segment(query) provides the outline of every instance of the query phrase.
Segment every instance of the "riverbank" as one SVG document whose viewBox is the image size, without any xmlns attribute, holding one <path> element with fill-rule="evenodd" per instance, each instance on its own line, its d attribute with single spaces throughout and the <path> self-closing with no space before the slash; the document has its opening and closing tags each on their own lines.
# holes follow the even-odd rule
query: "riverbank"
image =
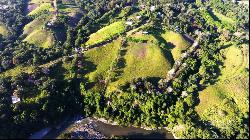
<svg viewBox="0 0 250 140">
<path fill-rule="evenodd" d="M 62 135 L 61 138 L 79 139 L 105 139 L 108 137 L 106 137 L 98 131 L 97 132 L 96 127 L 93 121 L 92 120 L 88 121 L 88 123 L 83 124 L 82 122 L 83 120 L 79 121 L 78 121 L 74 124 L 73 125 L 68 131 L 67 129 L 67 132 Z"/>
<path fill-rule="evenodd" d="M 82 139 L 80 138 L 87 139 L 99 139 L 114 138 L 141 139 L 178 139 L 170 130 L 164 127 L 162 128 L 154 129 L 147 127 L 141 127 L 139 128 L 134 126 L 132 127 L 124 127 L 120 126 L 117 122 L 112 122 L 107 120 L 103 118 L 85 118 L 79 115 L 74 117 L 66 119 L 58 125 L 49 127 L 52 128 L 49 132 L 41 137 L 34 134 L 33 139 L 34 137 L 41 139 L 62 139 L 60 138 L 67 139 Z M 38 133 L 41 134 L 42 130 Z"/>
<path fill-rule="evenodd" d="M 173 130 L 170 129 L 166 127 L 159 127 L 156 129 L 148 127 L 145 127 L 141 126 L 140 128 L 143 129 L 148 130 L 146 131 L 151 131 L 159 129 L 160 131 L 160 129 L 164 129 L 169 132 L 173 135 L 174 139 L 181 139 L 177 137 L 173 131 Z M 95 119 L 106 124 L 114 126 L 119 126 L 119 124 L 118 123 L 114 121 L 110 121 L 104 118 L 100 118 L 94 117 L 94 119 Z M 137 126 L 132 125 L 132 127 L 138 128 Z"/>
</svg>

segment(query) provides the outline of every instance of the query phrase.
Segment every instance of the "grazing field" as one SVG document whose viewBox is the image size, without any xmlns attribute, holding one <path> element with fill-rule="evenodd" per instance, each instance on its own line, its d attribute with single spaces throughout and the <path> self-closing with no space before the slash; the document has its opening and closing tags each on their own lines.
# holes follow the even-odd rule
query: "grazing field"
<svg viewBox="0 0 250 140">
<path fill-rule="evenodd" d="M 106 77 L 107 75 L 107 71 L 108 71 L 113 60 L 117 57 L 119 48 L 120 48 L 121 43 L 121 39 L 118 39 L 106 45 L 99 48 L 92 49 L 85 53 L 86 61 L 88 61 L 90 63 L 87 67 L 87 71 L 90 73 L 85 76 L 88 77 L 91 82 L 97 82 L 97 78 L 100 76 L 102 77 Z"/>
<path fill-rule="evenodd" d="M 151 78 L 161 78 L 166 76 L 168 71 L 169 70 L 170 70 L 172 66 L 171 61 L 166 58 L 164 53 L 162 49 L 151 42 L 145 43 L 141 43 L 129 42 L 127 47 L 126 54 L 122 62 L 120 62 L 121 71 L 118 77 L 118 80 L 110 84 L 109 88 L 108 86 L 108 91 L 110 92 L 115 90 L 120 86 L 132 81 L 133 79 L 142 77 Z"/>
<path fill-rule="evenodd" d="M 124 21 L 118 21 L 120 22 L 116 22 L 112 24 L 101 29 L 95 33 L 90 35 L 89 39 L 86 43 L 85 45 L 90 46 L 90 45 L 94 45 L 100 43 L 109 39 L 124 32 L 125 32 L 125 25 Z"/>
<path fill-rule="evenodd" d="M 46 11 L 49 12 L 53 11 L 53 8 L 50 3 L 44 3 L 42 4 L 34 10 L 27 15 L 32 16 L 38 16 L 42 14 L 42 13 Z"/>
<path fill-rule="evenodd" d="M 247 113 L 249 110 L 249 73 L 247 69 L 249 69 L 249 62 L 248 58 L 249 54 L 249 49 L 246 44 L 242 49 L 232 46 L 222 51 L 225 56 L 224 67 L 221 70 L 221 75 L 218 82 L 214 85 L 208 87 L 200 93 L 199 98 L 200 96 L 200 102 L 196 109 L 197 113 L 199 114 L 202 119 L 211 122 L 215 126 L 222 129 L 229 129 L 233 125 L 236 120 L 235 114 L 242 113 Z"/>
<path fill-rule="evenodd" d="M 50 15 L 43 15 L 41 16 L 36 19 L 35 19 L 29 23 L 24 27 L 24 32 L 22 33 L 26 35 L 30 34 L 38 29 L 43 29 L 41 28 L 45 27 L 46 22 L 47 22 L 53 17 Z"/>
<path fill-rule="evenodd" d="M 9 33 L 7 27 L 3 24 L 0 22 L 0 35 L 4 36 L 2 37 L 7 37 Z"/>
<path fill-rule="evenodd" d="M 167 42 L 173 45 L 171 48 L 167 48 L 167 49 L 171 49 L 171 50 L 174 60 L 178 60 L 180 58 L 183 51 L 187 50 L 187 48 L 192 44 L 190 43 L 184 39 L 184 37 L 180 34 L 176 33 L 172 31 L 167 31 L 161 35 Z"/>
<path fill-rule="evenodd" d="M 32 44 L 34 44 L 40 47 L 47 48 L 52 47 L 54 45 L 55 39 L 52 32 L 46 30 L 38 29 L 34 31 L 25 38 L 24 41 L 26 41 Z"/>
<path fill-rule="evenodd" d="M 23 35 L 24 35 L 27 37 L 23 40 L 28 42 L 34 44 L 40 47 L 46 48 L 51 47 L 54 45 L 55 39 L 52 32 L 45 29 L 45 24 L 51 19 L 52 15 L 41 15 L 40 17 L 34 20 L 25 26 L 24 29 Z"/>
</svg>

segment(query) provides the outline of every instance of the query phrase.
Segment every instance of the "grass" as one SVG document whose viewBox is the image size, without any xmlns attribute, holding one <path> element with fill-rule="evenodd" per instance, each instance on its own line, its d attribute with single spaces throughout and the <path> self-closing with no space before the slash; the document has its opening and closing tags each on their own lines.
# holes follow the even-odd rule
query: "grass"
<svg viewBox="0 0 250 140">
<path fill-rule="evenodd" d="M 44 3 L 42 4 L 34 10 L 27 15 L 30 16 L 37 16 L 41 15 L 44 11 L 53 11 L 53 8 L 50 3 Z"/>
<path fill-rule="evenodd" d="M 7 28 L 4 24 L 0 22 L 0 35 L 4 36 L 2 37 L 7 37 L 9 33 Z"/>
<path fill-rule="evenodd" d="M 32 44 L 34 44 L 40 47 L 44 48 L 48 48 L 53 46 L 55 42 L 55 39 L 50 31 L 39 29 L 38 29 L 34 31 L 25 38 L 24 41 L 26 41 Z"/>
<path fill-rule="evenodd" d="M 227 17 L 226 16 L 219 13 L 215 11 L 213 11 L 213 14 L 218 18 L 220 19 L 218 20 L 222 20 L 221 21 L 226 23 L 229 24 L 233 24 L 233 25 L 237 22 L 231 18 Z"/>
<path fill-rule="evenodd" d="M 93 64 L 89 64 L 87 70 L 88 68 L 89 73 L 85 76 L 88 77 L 91 82 L 96 82 L 96 79 L 101 75 L 102 77 L 106 77 L 107 76 L 107 72 L 109 69 L 112 61 L 116 58 L 118 53 L 118 49 L 120 48 L 121 40 L 122 39 L 120 39 L 113 41 L 113 42 L 99 48 L 92 49 L 85 53 L 86 59 L 88 61 Z M 93 68 L 94 67 L 96 68 Z"/>
<path fill-rule="evenodd" d="M 50 20 L 52 16 L 50 15 L 43 15 L 35 19 L 26 25 L 25 25 L 23 34 L 26 34 L 27 35 L 38 29 L 42 29 L 42 27 L 44 27 L 46 23 L 46 22 Z"/>
<path fill-rule="evenodd" d="M 120 21 L 116 22 L 112 24 L 101 29 L 95 33 L 90 35 L 89 39 L 86 43 L 85 45 L 90 46 L 90 45 L 94 45 L 100 43 L 109 39 L 124 32 L 125 32 L 125 25 L 124 21 Z"/>
<path fill-rule="evenodd" d="M 37 45 L 39 47 L 48 48 L 53 46 L 55 42 L 55 39 L 51 31 L 49 31 L 45 29 L 42 28 L 44 28 L 46 23 L 51 19 L 52 15 L 43 15 L 35 19 L 24 27 L 24 31 L 23 34 L 26 35 L 26 38 L 23 40 L 29 42 L 29 43 Z"/>
<path fill-rule="evenodd" d="M 0 73 L 0 77 L 14 77 L 18 75 L 23 72 L 30 73 L 32 73 L 33 72 L 35 68 L 31 66 L 26 67 L 24 66 L 18 65 L 20 66 L 15 67 L 4 72 Z"/>
<path fill-rule="evenodd" d="M 110 92 L 115 90 L 120 86 L 136 78 L 144 77 L 153 78 L 165 77 L 167 74 L 168 70 L 170 70 L 172 66 L 168 59 L 165 56 L 162 50 L 157 46 L 153 43 L 149 42 L 150 43 L 140 43 L 130 42 L 128 45 L 127 52 L 125 56 L 124 57 L 124 67 L 122 73 L 121 71 L 121 75 L 117 81 L 110 84 L 108 88 L 109 93 Z"/>
<path fill-rule="evenodd" d="M 205 90 L 201 91 L 199 96 L 200 102 L 196 109 L 197 112 L 203 120 L 206 120 L 210 122 L 214 125 L 220 128 L 225 129 L 230 128 L 230 125 L 233 125 L 234 121 L 236 121 L 235 114 L 240 113 L 238 112 L 245 113 L 249 111 L 249 72 L 243 71 L 247 68 L 249 68 L 249 62 L 248 58 L 249 54 L 249 50 L 248 46 L 244 46 L 241 51 L 241 49 L 234 46 L 232 46 L 222 51 L 226 59 L 225 59 L 223 68 L 221 68 L 221 75 L 218 82 L 214 85 L 209 86 Z"/>
<path fill-rule="evenodd" d="M 180 58 L 183 51 L 187 50 L 187 49 L 191 44 L 187 41 L 185 40 L 181 34 L 176 33 L 172 31 L 167 31 L 161 35 L 167 42 L 173 44 L 174 46 L 175 47 L 171 50 L 174 60 L 178 60 Z"/>
</svg>

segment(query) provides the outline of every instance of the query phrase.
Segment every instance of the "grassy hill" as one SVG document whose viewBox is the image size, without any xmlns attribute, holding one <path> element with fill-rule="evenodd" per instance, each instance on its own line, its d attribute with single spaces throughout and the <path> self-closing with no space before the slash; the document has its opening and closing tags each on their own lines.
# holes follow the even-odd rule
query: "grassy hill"
<svg viewBox="0 0 250 140">
<path fill-rule="evenodd" d="M 42 4 L 34 10 L 27 15 L 30 16 L 38 16 L 42 14 L 42 13 L 46 11 L 49 12 L 53 11 L 54 10 L 50 3 L 44 3 Z"/>
<path fill-rule="evenodd" d="M 27 38 L 23 40 L 28 42 L 44 48 L 52 47 L 55 43 L 57 41 L 61 41 L 61 42 L 65 41 L 66 37 L 66 30 L 65 26 L 61 26 L 58 28 L 53 28 L 49 29 L 45 28 L 45 25 L 50 21 L 55 18 L 55 14 L 52 12 L 56 10 L 51 6 L 50 1 L 45 1 L 41 3 L 38 1 L 32 1 L 29 3 L 37 4 L 38 6 L 37 8 L 28 14 L 28 16 L 33 17 L 37 17 L 29 23 L 24 27 L 23 35 Z M 66 1 L 63 2 L 67 4 L 58 4 L 58 8 L 59 14 L 62 17 L 69 17 L 68 23 L 66 23 L 70 26 L 75 26 L 80 19 L 78 14 L 82 14 L 80 9 L 73 3 L 69 3 Z"/>
<path fill-rule="evenodd" d="M 199 98 L 200 98 L 200 102 L 196 109 L 197 112 L 203 120 L 209 121 L 213 125 L 221 129 L 227 130 L 231 128 L 237 120 L 234 114 L 244 113 L 242 114 L 249 112 L 249 72 L 248 74 L 249 66 L 249 49 L 248 45 L 244 45 L 242 49 L 235 47 L 237 46 L 232 46 L 222 51 L 225 57 L 224 65 L 221 69 L 221 75 L 218 82 L 214 85 L 208 87 L 200 93 Z"/>
<path fill-rule="evenodd" d="M 176 33 L 172 31 L 167 31 L 161 35 L 167 42 L 172 44 L 173 45 L 173 49 L 172 47 L 171 50 L 174 60 L 178 60 L 180 58 L 183 51 L 187 50 L 187 48 L 192 44 L 190 43 L 184 39 L 184 37 L 180 34 Z"/>
<path fill-rule="evenodd" d="M 111 91 L 115 90 L 118 86 L 123 85 L 127 82 L 129 82 L 136 78 L 144 77 L 151 78 L 162 78 L 166 76 L 169 69 L 170 71 L 171 67 L 171 62 L 166 58 L 162 49 L 154 44 L 150 42 L 148 43 L 139 43 L 129 42 L 128 45 L 126 55 L 124 56 L 124 60 L 120 63 L 120 67 L 122 67 L 121 71 L 120 72 L 118 80 L 110 84 L 108 90 Z"/>
<path fill-rule="evenodd" d="M 123 21 L 120 21 L 116 22 L 112 24 L 101 29 L 95 33 L 90 35 L 89 39 L 86 43 L 85 45 L 90 46 L 90 45 L 94 45 L 100 43 L 109 39 L 124 32 L 125 30 L 125 23 Z"/>
<path fill-rule="evenodd" d="M 7 28 L 4 24 L 0 22 L 0 35 L 4 36 L 2 37 L 7 37 L 9 33 Z"/>
<path fill-rule="evenodd" d="M 53 32 L 51 32 L 47 30 L 38 29 L 34 31 L 25 38 L 24 41 L 26 41 L 32 44 L 34 44 L 40 47 L 47 48 L 52 47 L 54 45 L 55 41 L 55 39 L 52 33 Z"/>
<path fill-rule="evenodd" d="M 117 57 L 118 51 L 120 47 L 121 41 L 121 39 L 118 39 L 106 45 L 99 48 L 95 48 L 86 52 L 85 54 L 86 60 L 89 64 L 88 66 L 87 64 L 87 72 L 90 72 L 85 76 L 88 77 L 91 82 L 97 82 L 99 76 L 100 77 L 106 77 L 107 75 L 107 71 L 108 71 L 113 60 Z"/>
</svg>

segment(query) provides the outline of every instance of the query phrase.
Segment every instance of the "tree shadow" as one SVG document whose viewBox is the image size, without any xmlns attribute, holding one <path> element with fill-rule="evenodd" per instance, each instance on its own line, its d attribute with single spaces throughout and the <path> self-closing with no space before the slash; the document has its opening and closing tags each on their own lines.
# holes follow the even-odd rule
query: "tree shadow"
<svg viewBox="0 0 250 140">
<path fill-rule="evenodd" d="M 169 50 L 162 48 L 161 47 L 161 51 L 162 51 L 165 58 L 170 62 L 171 66 L 173 66 L 175 62 L 175 61 L 172 54 Z"/>
</svg>

